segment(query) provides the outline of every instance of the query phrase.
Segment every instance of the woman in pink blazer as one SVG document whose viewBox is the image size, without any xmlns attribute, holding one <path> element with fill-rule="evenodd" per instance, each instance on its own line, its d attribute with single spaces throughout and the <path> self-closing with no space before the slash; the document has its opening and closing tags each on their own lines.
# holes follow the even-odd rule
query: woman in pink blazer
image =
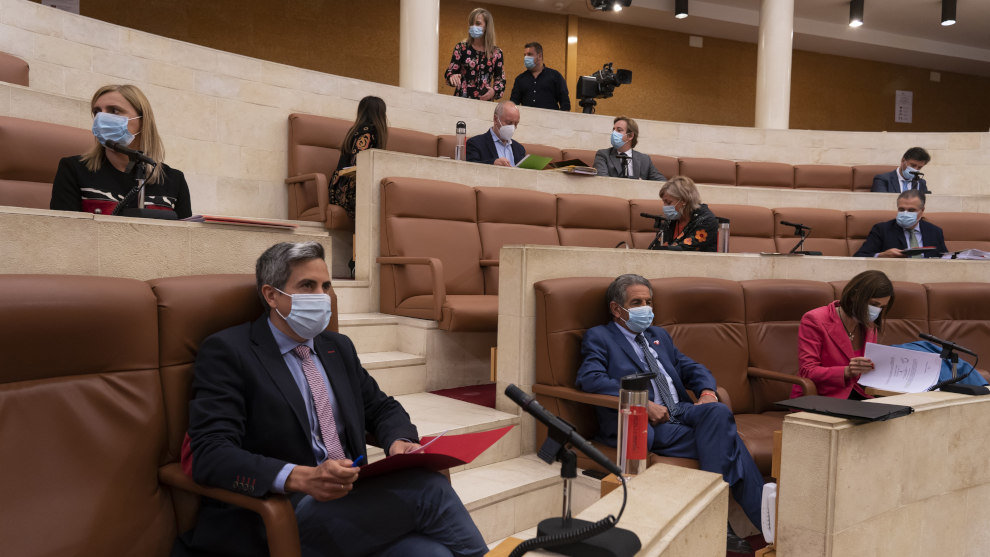
<svg viewBox="0 0 990 557">
<path fill-rule="evenodd" d="M 894 301 L 893 284 L 883 272 L 871 270 L 858 274 L 849 281 L 843 290 L 839 300 L 805 313 L 799 327 L 799 375 L 811 379 L 815 384 L 819 395 L 838 398 L 861 399 L 868 397 L 857 382 L 860 375 L 874 368 L 872 361 L 863 357 L 866 342 L 877 342 L 878 332 L 882 329 L 883 321 Z M 803 395 L 803 389 L 796 384 L 791 391 L 791 399 Z"/>
</svg>

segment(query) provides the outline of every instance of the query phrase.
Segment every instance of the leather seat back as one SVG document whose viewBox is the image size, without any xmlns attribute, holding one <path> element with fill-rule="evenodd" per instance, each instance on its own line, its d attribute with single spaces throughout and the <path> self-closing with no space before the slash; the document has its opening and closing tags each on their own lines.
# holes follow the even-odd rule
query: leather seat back
<svg viewBox="0 0 990 557">
<path fill-rule="evenodd" d="M 742 288 L 738 282 L 720 279 L 691 277 L 658 279 L 652 280 L 654 301 L 655 323 L 670 333 L 677 348 L 684 354 L 708 368 L 712 373 L 718 385 L 726 389 L 731 399 L 734 413 L 748 413 L 752 411 L 752 395 L 746 372 L 749 361 Z"/>
<path fill-rule="evenodd" d="M 668 180 L 678 175 L 679 167 L 679 162 L 677 158 L 663 155 L 652 155 L 651 153 L 650 158 L 657 170 Z"/>
<path fill-rule="evenodd" d="M 531 143 L 523 144 L 528 156 L 530 154 L 539 156 L 550 157 L 552 162 L 562 160 L 562 152 L 559 148 L 547 145 Z M 521 161 L 517 160 L 517 164 Z"/>
<path fill-rule="evenodd" d="M 794 188 L 799 189 L 825 189 L 852 190 L 852 167 L 837 165 L 806 165 L 794 165 Z"/>
<path fill-rule="evenodd" d="M 13 55 L 2 52 L 0 52 L 0 81 L 12 83 L 26 87 L 29 87 L 29 64 L 25 61 Z"/>
<path fill-rule="evenodd" d="M 438 141 L 437 136 L 429 133 L 419 131 L 393 127 L 389 129 L 387 148 L 386 150 L 432 157 L 438 157 Z"/>
<path fill-rule="evenodd" d="M 626 246 L 632 246 L 632 238 L 630 234 L 629 201 L 625 199 L 605 196 L 578 194 L 557 194 L 557 228 L 561 246 L 599 247 L 614 248 L 624 241 Z"/>
<path fill-rule="evenodd" d="M 90 130 L 12 117 L 0 116 L 0 205 L 45 209 L 50 207 L 52 184 L 61 158 L 81 154 L 90 149 L 95 140 Z"/>
<path fill-rule="evenodd" d="M 890 220 L 896 216 L 896 212 L 892 211 L 866 210 L 846 211 L 846 240 L 848 253 L 851 257 L 862 247 L 872 228 L 876 224 Z"/>
<path fill-rule="evenodd" d="M 879 174 L 890 172 L 897 166 L 894 165 L 858 165 L 852 167 L 853 175 L 853 191 L 871 191 L 874 177 Z"/>
<path fill-rule="evenodd" d="M 629 200 L 629 216 L 631 224 L 631 234 L 633 242 L 632 247 L 636 249 L 647 249 L 654 239 L 656 238 L 657 230 L 654 226 L 656 219 L 640 216 L 644 213 L 661 216 L 663 214 L 662 207 L 662 202 L 657 198 L 654 199 L 633 199 Z"/>
<path fill-rule="evenodd" d="M 498 260 L 501 247 L 507 244 L 559 245 L 556 226 L 556 199 L 554 195 L 541 192 L 513 188 L 491 187 L 477 187 L 478 226 L 482 249 L 481 260 Z M 486 294 L 498 294 L 498 266 L 483 267 Z"/>
<path fill-rule="evenodd" d="M 774 235 L 774 217 L 771 209 L 763 207 L 746 205 L 711 204 L 708 208 L 718 217 L 730 219 L 729 248 L 729 253 L 757 253 L 766 252 L 771 253 L 777 250 Z"/>
<path fill-rule="evenodd" d="M 807 239 L 803 245 L 802 250 L 819 251 L 828 256 L 850 256 L 846 238 L 846 217 L 844 212 L 830 209 L 806 208 L 785 208 L 773 209 L 775 226 L 774 234 L 776 247 L 776 251 L 786 253 L 790 251 L 799 241 L 799 237 L 792 226 L 781 224 L 781 220 L 808 226 L 812 229 Z"/>
<path fill-rule="evenodd" d="M 933 224 L 942 228 L 947 248 L 951 251 L 959 251 L 969 249 L 977 249 L 990 252 L 990 214 L 966 212 L 952 212 L 930 213 L 926 211 L 924 218 Z"/>
<path fill-rule="evenodd" d="M 324 174 L 329 181 L 339 161 L 341 147 L 347 131 L 354 123 L 348 120 L 305 114 L 294 113 L 288 116 L 288 173 L 289 177 L 312 173 Z M 296 219 L 308 212 L 312 217 L 312 209 L 318 209 L 318 201 L 315 181 L 309 181 L 301 186 L 301 191 L 297 191 L 290 199 L 289 218 Z M 316 214 L 316 220 L 323 220 L 324 216 Z"/>
<path fill-rule="evenodd" d="M 3 501 L 0 531 L 4 554 L 26 557 L 54 555 L 167 555 L 177 532 L 170 496 L 159 485 L 157 472 L 165 441 L 165 418 L 159 374 L 158 325 L 155 297 L 146 282 L 119 278 L 47 275 L 0 275 L 0 360 L 0 464 Z"/>
<path fill-rule="evenodd" d="M 704 184 L 736 185 L 736 163 L 731 160 L 711 158 L 681 157 L 679 161 L 679 175 L 690 177 L 695 183 Z"/>
<path fill-rule="evenodd" d="M 736 185 L 748 187 L 763 187 L 794 188 L 794 166 L 785 163 L 738 161 L 736 167 Z"/>
<path fill-rule="evenodd" d="M 580 149 L 562 149 L 562 160 L 568 160 L 577 159 L 589 166 L 593 166 L 595 161 L 596 154 L 596 150 Z"/>
<path fill-rule="evenodd" d="M 987 369 L 986 358 L 990 357 L 990 285 L 982 283 L 950 283 L 930 283 L 924 285 L 928 295 L 929 325 L 931 334 L 942 339 L 951 341 L 974 351 L 983 358 L 978 366 L 982 369 Z M 961 358 L 973 363 L 973 357 L 961 354 Z"/>
</svg>

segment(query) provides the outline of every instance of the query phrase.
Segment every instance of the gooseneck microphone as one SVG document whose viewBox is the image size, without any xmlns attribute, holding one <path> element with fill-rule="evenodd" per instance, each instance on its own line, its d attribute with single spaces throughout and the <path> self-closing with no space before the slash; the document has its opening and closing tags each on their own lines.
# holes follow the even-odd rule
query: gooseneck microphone
<svg viewBox="0 0 990 557">
<path fill-rule="evenodd" d="M 546 426 L 559 432 L 577 449 L 607 470 L 617 476 L 622 476 L 622 470 L 576 431 L 572 426 L 549 412 L 535 401 L 534 397 L 525 393 L 512 383 L 505 388 L 505 394 L 520 407 Z"/>
<path fill-rule="evenodd" d="M 979 356 L 973 351 L 950 341 L 944 340 L 926 333 L 919 333 L 919 337 L 923 339 L 942 346 L 977 357 Z"/>
<path fill-rule="evenodd" d="M 112 140 L 108 140 L 103 144 L 112 150 L 127 156 L 132 160 L 142 162 L 149 165 L 154 168 L 158 163 L 140 151 L 132 149 L 126 146 L 120 144 L 116 141 Z"/>
<path fill-rule="evenodd" d="M 657 220 L 667 220 L 665 216 L 663 215 L 656 215 L 643 212 L 641 212 L 640 215 L 641 217 L 654 219 Z"/>
<path fill-rule="evenodd" d="M 811 230 L 811 227 L 798 223 L 794 223 L 783 220 L 779 222 L 784 225 L 791 226 L 798 230 Z"/>
</svg>

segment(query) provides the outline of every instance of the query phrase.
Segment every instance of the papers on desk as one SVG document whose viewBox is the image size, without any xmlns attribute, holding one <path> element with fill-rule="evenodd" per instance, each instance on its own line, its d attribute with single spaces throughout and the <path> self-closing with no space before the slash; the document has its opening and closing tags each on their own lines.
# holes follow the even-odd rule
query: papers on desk
<svg viewBox="0 0 990 557">
<path fill-rule="evenodd" d="M 516 167 L 520 168 L 538 170 L 543 170 L 552 159 L 552 157 L 548 157 L 531 154 L 527 154 L 523 159 L 516 164 Z"/>
<path fill-rule="evenodd" d="M 871 343 L 866 343 L 864 356 L 874 363 L 874 369 L 859 378 L 859 385 L 889 391 L 914 393 L 926 391 L 938 381 L 942 363 L 938 353 L 923 352 L 902 348 Z"/>
<path fill-rule="evenodd" d="M 211 224 L 236 225 L 239 226 L 251 226 L 292 230 L 298 228 L 297 224 L 282 221 L 253 219 L 237 217 L 232 217 L 196 214 L 180 220 L 190 222 L 195 222 Z"/>
<path fill-rule="evenodd" d="M 979 260 L 990 260 L 990 252 L 976 249 L 963 250 L 963 251 L 947 253 L 941 256 L 944 259 Z"/>
</svg>

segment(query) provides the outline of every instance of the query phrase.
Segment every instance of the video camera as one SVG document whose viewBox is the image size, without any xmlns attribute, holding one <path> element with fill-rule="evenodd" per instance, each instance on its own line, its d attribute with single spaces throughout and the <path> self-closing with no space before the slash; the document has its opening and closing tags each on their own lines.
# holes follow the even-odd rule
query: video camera
<svg viewBox="0 0 990 557">
<path fill-rule="evenodd" d="M 613 63 L 609 62 L 603 65 L 602 69 L 589 76 L 580 76 L 576 88 L 579 103 L 583 109 L 583 113 L 594 113 L 594 108 L 597 103 L 594 99 L 611 97 L 614 93 L 614 89 L 623 84 L 631 84 L 632 74 L 631 70 L 621 69 L 613 71 Z"/>
</svg>

